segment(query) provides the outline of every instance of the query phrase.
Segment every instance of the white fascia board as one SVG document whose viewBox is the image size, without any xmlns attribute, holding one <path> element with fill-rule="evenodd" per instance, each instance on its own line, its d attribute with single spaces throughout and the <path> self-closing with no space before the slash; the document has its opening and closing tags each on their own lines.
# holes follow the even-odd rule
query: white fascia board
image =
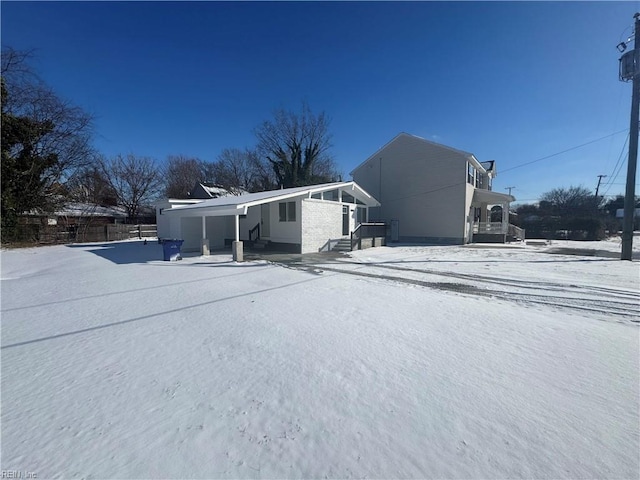
<svg viewBox="0 0 640 480">
<path fill-rule="evenodd" d="M 337 182 L 330 184 L 323 184 L 323 186 L 319 188 L 315 188 L 312 186 L 305 190 L 288 193 L 249 202 L 245 204 L 247 208 L 258 205 L 286 200 L 292 198 L 310 196 L 316 193 L 326 191 L 343 188 L 354 182 Z"/>
<path fill-rule="evenodd" d="M 487 173 L 486 169 L 482 166 L 480 162 L 477 160 L 473 154 L 469 154 L 467 158 L 473 164 L 477 171 L 478 170 L 479 170 L 483 173 Z"/>
<path fill-rule="evenodd" d="M 164 199 L 159 201 L 154 205 L 157 207 L 169 209 L 170 208 L 174 208 L 182 206 L 191 205 L 199 203 L 204 200 L 198 199 L 174 199 L 168 198 L 170 199 Z"/>
<path fill-rule="evenodd" d="M 172 204 L 195 204 L 200 203 L 204 201 L 204 199 L 174 199 L 170 198 L 166 201 Z"/>
<path fill-rule="evenodd" d="M 189 208 L 176 208 L 165 210 L 164 209 L 163 214 L 176 215 L 186 217 L 191 217 L 195 216 L 200 217 L 204 216 L 208 217 L 223 216 L 246 215 L 246 207 L 242 205 L 234 206 L 225 205 L 214 207 L 203 205 L 201 206 L 189 206 Z"/>
<path fill-rule="evenodd" d="M 426 144 L 434 145 L 441 148 L 454 152 L 468 159 L 472 158 L 472 162 L 476 164 L 484 171 L 483 167 L 479 166 L 479 163 L 471 153 L 464 151 L 442 144 L 428 140 L 422 137 L 404 132 L 401 132 L 365 160 L 353 169 L 350 174 L 353 178 L 353 173 L 364 166 L 373 159 L 379 156 L 379 153 L 400 138 L 405 137 L 416 139 L 425 143 Z"/>
<path fill-rule="evenodd" d="M 378 201 L 356 183 L 354 182 L 349 182 L 351 185 L 351 190 L 359 192 L 361 198 L 360 199 L 364 201 L 367 206 L 372 207 L 377 207 L 381 205 Z"/>
<path fill-rule="evenodd" d="M 377 157 L 381 151 L 385 149 L 389 145 L 395 141 L 395 140 L 403 135 L 410 135 L 402 132 L 395 136 L 389 141 L 377 150 L 371 155 L 352 170 L 349 174 L 353 177 L 353 173 L 363 167 L 371 160 Z"/>
<path fill-rule="evenodd" d="M 294 197 L 303 196 L 307 194 L 307 192 L 294 192 L 292 193 L 284 194 L 253 201 L 248 203 L 244 204 L 247 208 L 254 206 L 271 203 L 278 201 L 286 200 Z"/>
</svg>

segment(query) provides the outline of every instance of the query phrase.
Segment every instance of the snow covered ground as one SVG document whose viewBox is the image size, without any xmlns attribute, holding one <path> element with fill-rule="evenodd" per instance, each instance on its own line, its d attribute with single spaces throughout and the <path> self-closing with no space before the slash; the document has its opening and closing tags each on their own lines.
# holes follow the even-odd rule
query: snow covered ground
<svg viewBox="0 0 640 480">
<path fill-rule="evenodd" d="M 263 261 L 236 264 L 226 255 L 187 258 L 180 262 L 162 262 L 162 246 L 134 241 L 1 251 L 1 469 L 44 478 L 636 478 L 640 477 L 639 389 L 640 263 L 618 261 L 619 242 L 554 242 L 552 246 L 513 248 L 395 246 L 364 250 L 342 258 L 320 257 L 283 266 Z M 591 248 L 590 256 L 546 253 L 552 248 Z"/>
</svg>

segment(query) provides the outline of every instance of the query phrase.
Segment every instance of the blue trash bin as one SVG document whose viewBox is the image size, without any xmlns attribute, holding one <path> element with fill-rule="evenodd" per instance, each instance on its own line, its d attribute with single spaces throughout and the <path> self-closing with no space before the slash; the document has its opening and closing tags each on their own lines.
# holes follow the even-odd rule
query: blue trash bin
<svg viewBox="0 0 640 480">
<path fill-rule="evenodd" d="M 181 246 L 184 240 L 174 239 L 163 239 L 162 241 L 164 256 L 164 261 L 176 261 L 182 259 L 181 254 Z"/>
</svg>

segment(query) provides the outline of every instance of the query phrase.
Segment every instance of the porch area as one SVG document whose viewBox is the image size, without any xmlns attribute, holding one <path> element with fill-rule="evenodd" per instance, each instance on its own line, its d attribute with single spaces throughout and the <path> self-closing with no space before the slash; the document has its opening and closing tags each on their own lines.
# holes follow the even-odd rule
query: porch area
<svg viewBox="0 0 640 480">
<path fill-rule="evenodd" d="M 507 222 L 479 222 L 474 222 L 472 232 L 472 243 L 508 243 L 518 241 L 524 241 L 525 237 L 525 230 Z"/>
<path fill-rule="evenodd" d="M 470 226 L 468 233 L 468 241 L 472 243 L 505 243 L 517 241 L 523 241 L 525 238 L 525 230 L 509 223 L 509 204 L 516 199 L 513 196 L 494 192 L 489 190 L 476 189 L 473 194 L 472 201 L 469 212 Z"/>
</svg>

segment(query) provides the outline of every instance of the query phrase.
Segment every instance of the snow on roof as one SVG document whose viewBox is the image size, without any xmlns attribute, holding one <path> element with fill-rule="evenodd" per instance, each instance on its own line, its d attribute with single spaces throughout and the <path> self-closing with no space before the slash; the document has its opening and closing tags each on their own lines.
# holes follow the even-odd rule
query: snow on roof
<svg viewBox="0 0 640 480">
<path fill-rule="evenodd" d="M 200 185 L 204 191 L 208 194 L 213 198 L 235 195 L 234 196 L 242 195 L 248 193 L 246 190 L 240 189 L 230 188 L 228 189 L 224 187 L 218 185 L 214 185 L 201 183 Z"/>
<path fill-rule="evenodd" d="M 89 203 L 76 202 L 74 203 L 68 203 L 59 210 L 55 211 L 54 215 L 58 216 L 79 217 L 109 217 L 126 218 L 127 216 L 126 212 L 122 207 L 106 206 L 102 206 Z"/>
<path fill-rule="evenodd" d="M 276 190 L 252 193 L 236 196 L 228 196 L 215 198 L 203 201 L 193 205 L 184 205 L 176 206 L 168 211 L 179 211 L 200 209 L 204 208 L 228 212 L 229 215 L 231 210 L 238 210 L 252 206 L 307 194 L 310 195 L 321 192 L 340 188 L 343 189 L 351 188 L 357 196 L 371 206 L 376 206 L 380 204 L 377 201 L 354 182 L 337 182 Z"/>
</svg>

